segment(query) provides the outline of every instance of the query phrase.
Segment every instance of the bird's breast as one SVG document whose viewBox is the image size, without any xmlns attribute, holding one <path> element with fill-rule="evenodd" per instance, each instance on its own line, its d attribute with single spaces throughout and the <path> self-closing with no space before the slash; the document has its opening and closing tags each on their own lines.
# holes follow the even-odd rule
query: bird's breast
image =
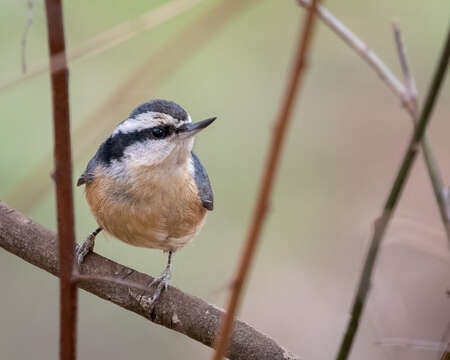
<svg viewBox="0 0 450 360">
<path fill-rule="evenodd" d="M 126 182 L 115 180 L 101 170 L 96 171 L 96 176 L 86 187 L 86 199 L 99 225 L 115 237 L 132 245 L 174 251 L 182 247 L 198 233 L 203 225 L 206 213 L 198 196 L 196 184 L 188 174 L 181 171 L 173 176 L 162 176 L 157 172 L 147 169 L 147 173 L 139 174 L 133 174 L 134 178 L 129 178 Z"/>
</svg>

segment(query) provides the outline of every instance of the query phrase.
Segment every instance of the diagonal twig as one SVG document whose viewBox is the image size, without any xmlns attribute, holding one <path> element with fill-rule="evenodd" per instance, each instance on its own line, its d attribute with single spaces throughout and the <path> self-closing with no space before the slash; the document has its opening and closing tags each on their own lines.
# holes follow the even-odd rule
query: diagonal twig
<svg viewBox="0 0 450 360">
<path fill-rule="evenodd" d="M 88 255 L 82 266 L 83 275 L 73 277 L 81 288 L 105 300 L 109 301 L 150 321 L 185 335 L 211 348 L 223 311 L 215 306 L 209 304 L 197 297 L 184 293 L 176 288 L 171 286 L 163 293 L 153 308 L 149 307 L 149 300 L 153 294 L 148 286 L 154 278 L 105 258 L 97 254 L 93 253 Z M 58 277 L 58 259 L 56 234 L 39 224 L 34 222 L 19 212 L 8 207 L 0 200 L 0 247 L 30 263 Z M 234 360 L 258 359 L 263 360 L 299 360 L 297 356 L 291 354 L 272 339 L 244 322 L 236 320 L 229 353 L 229 359 Z M 148 292 L 143 292 L 147 288 Z"/>
<path fill-rule="evenodd" d="M 52 92 L 54 139 L 54 154 L 55 164 L 54 177 L 56 185 L 58 243 L 60 281 L 60 360 L 76 360 L 76 331 L 77 309 L 77 286 L 72 280 L 75 240 L 73 196 L 72 189 L 72 166 L 70 132 L 69 95 L 68 70 L 65 55 L 65 45 L 62 4 L 61 0 L 46 0 L 46 9 Z"/>
<path fill-rule="evenodd" d="M 405 94 L 407 101 L 411 103 L 410 106 L 416 116 L 417 116 L 418 106 L 418 94 L 415 81 L 411 71 L 410 71 L 407 59 L 405 46 L 402 38 L 398 24 L 394 23 L 393 24 L 394 37 L 400 62 L 401 67 L 404 78 Z"/>
<path fill-rule="evenodd" d="M 400 99 L 403 105 L 407 106 L 408 102 L 405 93 L 405 86 L 396 77 L 383 61 L 379 58 L 377 54 L 373 51 L 355 34 L 344 24 L 330 13 L 324 6 L 319 5 L 317 9 L 317 14 L 320 19 L 363 59 L 364 61 L 368 63 L 381 79 Z M 311 0 L 297 0 L 299 5 L 307 9 L 311 8 Z M 407 107 L 409 111 L 412 110 Z"/>
<path fill-rule="evenodd" d="M 252 221 L 249 226 L 245 244 L 243 248 L 233 281 L 231 292 L 227 305 L 226 314 L 223 321 L 215 343 L 216 350 L 212 358 L 215 360 L 221 360 L 228 348 L 229 339 L 233 326 L 233 322 L 241 295 L 242 289 L 250 267 L 260 235 L 261 230 L 267 213 L 268 205 L 271 194 L 285 136 L 285 132 L 288 124 L 297 93 L 300 86 L 313 31 L 315 22 L 315 11 L 318 0 L 313 0 L 312 6 L 306 17 L 306 20 L 302 27 L 292 73 L 289 79 L 284 99 L 279 112 L 266 162 L 263 176 L 261 181 L 258 198 L 255 205 Z"/>
<path fill-rule="evenodd" d="M 31 27 L 33 20 L 33 13 L 34 1 L 36 0 L 27 0 L 27 6 L 28 10 L 27 13 L 27 17 L 24 31 L 22 36 L 21 45 L 21 56 L 22 70 L 22 74 L 25 74 L 27 72 L 26 53 L 27 42 L 29 31 Z"/>
<path fill-rule="evenodd" d="M 441 352 L 445 350 L 447 346 L 447 344 L 434 341 L 428 341 L 420 339 L 396 338 L 384 338 L 379 340 L 375 341 L 375 344 L 384 347 L 400 347 L 420 350 L 437 352 Z"/>
<path fill-rule="evenodd" d="M 417 111 L 417 101 L 410 101 L 410 94 L 417 94 L 415 88 L 415 84 L 411 75 L 404 75 L 407 79 L 407 86 L 403 85 L 392 72 L 377 55 L 373 50 L 372 50 L 345 25 L 326 9 L 323 6 L 319 5 L 317 10 L 319 18 L 360 56 L 378 75 L 383 82 L 392 90 L 394 94 L 400 98 L 402 104 L 414 122 L 415 124 L 418 116 Z M 437 162 L 430 146 L 427 136 L 424 136 L 421 144 L 427 169 L 433 189 L 433 190 L 450 247 L 450 212 L 448 202 L 445 195 L 445 189 Z M 305 8 L 309 8 L 311 4 L 310 0 L 297 0 L 299 5 Z M 404 49 L 398 51 L 403 52 L 405 62 L 402 64 L 407 66 L 406 57 L 403 44 L 399 45 Z"/>
<path fill-rule="evenodd" d="M 445 189 L 437 162 L 432 151 L 428 138 L 425 134 L 421 143 L 426 166 L 429 173 L 433 189 L 438 206 L 442 222 L 443 223 L 449 245 L 450 247 L 450 215 L 448 212 L 448 201 L 445 195 Z M 401 66 L 404 77 L 406 92 L 410 106 L 414 113 L 413 121 L 416 123 L 418 115 L 418 95 L 414 78 L 408 64 L 405 48 L 398 25 L 394 23 L 393 25 L 394 35 Z"/>
<path fill-rule="evenodd" d="M 351 317 L 337 355 L 337 360 L 344 360 L 348 358 L 359 323 L 366 301 L 370 287 L 371 278 L 381 242 L 391 219 L 407 179 L 418 153 L 419 146 L 431 117 L 431 114 L 441 87 L 447 69 L 450 56 L 450 28 L 449 28 L 442 52 L 438 62 L 426 100 L 400 167 L 385 204 L 380 218 L 376 220 L 373 236 L 370 243 L 370 247 L 367 254 L 356 294 L 354 298 L 351 313 Z"/>
</svg>

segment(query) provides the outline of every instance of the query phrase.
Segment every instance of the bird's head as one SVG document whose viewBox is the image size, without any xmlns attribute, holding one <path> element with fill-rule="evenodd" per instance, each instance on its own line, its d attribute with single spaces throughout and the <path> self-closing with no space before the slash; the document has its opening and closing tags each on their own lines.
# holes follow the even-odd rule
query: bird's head
<svg viewBox="0 0 450 360">
<path fill-rule="evenodd" d="M 108 139 L 103 144 L 99 151 L 100 158 L 108 167 L 123 171 L 125 167 L 141 166 L 142 165 L 152 167 L 164 165 L 176 167 L 186 162 L 189 158 L 194 142 L 194 137 L 197 133 L 211 124 L 216 118 L 211 118 L 199 122 L 193 123 L 187 112 L 180 106 L 174 102 L 163 100 L 152 100 L 137 107 L 128 118 L 119 124 Z"/>
</svg>

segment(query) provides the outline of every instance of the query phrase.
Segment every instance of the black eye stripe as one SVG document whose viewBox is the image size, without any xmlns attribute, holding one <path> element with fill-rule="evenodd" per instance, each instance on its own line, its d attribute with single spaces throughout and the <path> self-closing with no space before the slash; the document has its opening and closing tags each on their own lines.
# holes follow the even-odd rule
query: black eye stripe
<svg viewBox="0 0 450 360">
<path fill-rule="evenodd" d="M 109 164 L 113 160 L 118 160 L 123 157 L 123 153 L 127 147 L 139 142 L 143 142 L 147 140 L 153 140 L 157 141 L 168 137 L 174 132 L 175 128 L 169 125 L 161 125 L 158 126 L 128 133 L 124 133 L 120 132 L 109 137 L 99 148 L 99 155 L 103 161 Z M 157 127 L 161 132 L 161 136 L 155 136 L 154 132 Z"/>
</svg>

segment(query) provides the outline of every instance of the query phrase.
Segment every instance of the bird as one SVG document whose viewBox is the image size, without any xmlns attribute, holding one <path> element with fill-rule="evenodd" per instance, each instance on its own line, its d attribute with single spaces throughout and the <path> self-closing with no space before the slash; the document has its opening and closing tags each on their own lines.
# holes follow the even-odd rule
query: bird
<svg viewBox="0 0 450 360">
<path fill-rule="evenodd" d="M 193 149 L 195 135 L 215 121 L 215 117 L 193 123 L 189 114 L 179 105 L 172 101 L 156 99 L 144 103 L 135 108 L 125 120 L 119 123 L 106 140 L 101 144 L 77 182 L 77 186 L 85 185 L 85 198 L 99 227 L 76 247 L 76 261 L 80 266 L 89 252 L 93 251 L 96 236 L 103 230 L 119 240 L 134 246 L 162 250 L 168 253 L 167 265 L 159 277 L 154 278 L 150 286 L 157 287 L 150 301 L 155 302 L 168 286 L 172 276 L 172 255 L 192 240 L 202 229 L 208 211 L 212 211 L 214 206 L 213 191 L 206 171 Z"/>
</svg>

